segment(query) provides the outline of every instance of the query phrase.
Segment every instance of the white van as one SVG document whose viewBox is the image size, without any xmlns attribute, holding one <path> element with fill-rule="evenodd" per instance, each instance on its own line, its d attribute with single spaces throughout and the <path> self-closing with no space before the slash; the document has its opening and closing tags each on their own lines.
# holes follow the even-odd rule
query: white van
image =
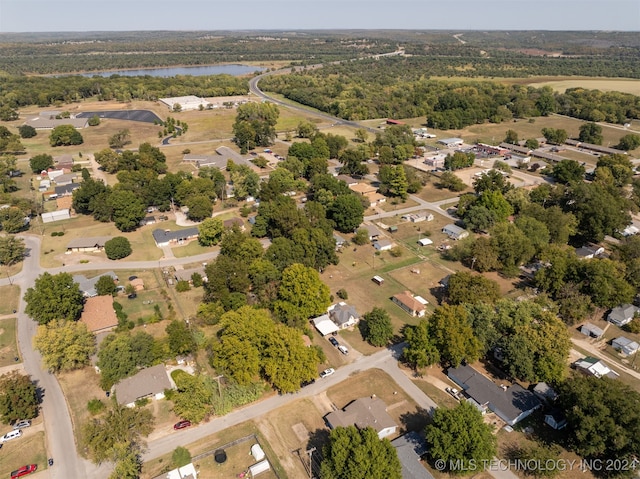
<svg viewBox="0 0 640 479">
<path fill-rule="evenodd" d="M 342 354 L 347 355 L 348 355 L 349 351 L 347 350 L 349 349 L 342 345 L 340 345 L 339 344 L 338 349 Z"/>
<path fill-rule="evenodd" d="M 19 437 L 23 434 L 21 430 L 15 430 L 10 432 L 9 432 L 0 438 L 0 442 L 2 443 Z"/>
</svg>

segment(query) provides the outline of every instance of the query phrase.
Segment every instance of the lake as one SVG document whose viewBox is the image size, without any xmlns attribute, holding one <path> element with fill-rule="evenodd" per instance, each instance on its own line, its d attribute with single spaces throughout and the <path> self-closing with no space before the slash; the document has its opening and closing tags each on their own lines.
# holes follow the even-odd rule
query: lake
<svg viewBox="0 0 640 479">
<path fill-rule="evenodd" d="M 146 75 L 154 77 L 173 77 L 179 75 L 204 76 L 211 75 L 226 74 L 236 76 L 244 75 L 263 70 L 265 68 L 238 64 L 226 64 L 221 65 L 174 67 L 153 68 L 145 69 L 134 69 L 103 71 L 99 71 L 81 74 L 82 76 L 89 77 L 95 76 L 108 77 L 112 75 L 129 76 L 144 76 Z"/>
</svg>

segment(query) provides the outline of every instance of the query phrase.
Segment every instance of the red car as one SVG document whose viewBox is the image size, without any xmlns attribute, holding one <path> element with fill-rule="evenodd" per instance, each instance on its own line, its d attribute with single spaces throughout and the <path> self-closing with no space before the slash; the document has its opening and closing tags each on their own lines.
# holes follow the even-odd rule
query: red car
<svg viewBox="0 0 640 479">
<path fill-rule="evenodd" d="M 184 421 L 180 421 L 173 426 L 174 430 L 177 430 L 182 429 L 191 426 L 191 422 L 187 420 L 182 420 Z"/>
<path fill-rule="evenodd" d="M 35 464 L 30 464 L 32 465 L 27 465 L 23 466 L 17 470 L 12 472 L 11 473 L 11 479 L 14 479 L 22 477 L 36 471 L 37 469 L 37 465 Z"/>
</svg>

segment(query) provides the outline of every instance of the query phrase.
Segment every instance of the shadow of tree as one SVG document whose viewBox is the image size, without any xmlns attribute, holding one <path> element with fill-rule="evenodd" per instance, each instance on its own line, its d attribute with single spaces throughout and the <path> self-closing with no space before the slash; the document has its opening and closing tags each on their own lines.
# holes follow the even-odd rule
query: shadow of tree
<svg viewBox="0 0 640 479">
<path fill-rule="evenodd" d="M 418 408 L 413 411 L 405 413 L 400 416 L 401 428 L 403 433 L 414 431 L 422 432 L 431 421 L 430 411 L 423 408 Z"/>
</svg>

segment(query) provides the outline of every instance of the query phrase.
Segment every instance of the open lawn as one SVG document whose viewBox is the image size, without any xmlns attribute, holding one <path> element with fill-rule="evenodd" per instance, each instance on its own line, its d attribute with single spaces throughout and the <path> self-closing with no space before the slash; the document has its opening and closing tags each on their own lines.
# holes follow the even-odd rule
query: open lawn
<svg viewBox="0 0 640 479">
<path fill-rule="evenodd" d="M 15 358 L 19 356 L 16 340 L 16 318 L 0 319 L 0 368 L 6 366 L 12 365 L 16 363 Z"/>
<path fill-rule="evenodd" d="M 7 285 L 0 287 L 0 297 L 4 298 L 0 303 L 0 315 L 13 314 L 14 310 L 17 310 L 20 297 L 20 287 L 16 285 Z"/>
<path fill-rule="evenodd" d="M 4 444 L 0 453 L 0 477 L 9 477 L 11 472 L 22 466 L 29 464 L 37 464 L 38 471 L 47 469 L 47 455 L 45 447 L 45 435 L 44 431 L 29 431 L 25 430 L 20 438 L 9 441 Z M 8 432 L 8 430 L 4 430 L 1 434 Z"/>
<path fill-rule="evenodd" d="M 578 78 L 573 77 L 569 78 L 562 78 L 550 79 L 546 78 L 534 79 L 534 81 L 529 80 L 529 84 L 537 88 L 541 88 L 548 85 L 556 91 L 563 93 L 570 88 L 578 88 L 605 91 L 617 91 L 636 95 L 640 95 L 640 85 L 636 79 L 591 78 L 587 77 Z"/>
<path fill-rule="evenodd" d="M 416 196 L 428 202 L 435 202 L 451 198 L 455 198 L 460 195 L 466 193 L 471 192 L 473 188 L 469 187 L 461 192 L 453 192 L 445 188 L 439 188 L 437 185 L 440 179 L 435 175 L 431 175 L 429 183 L 423 187 L 421 191 Z"/>
</svg>

